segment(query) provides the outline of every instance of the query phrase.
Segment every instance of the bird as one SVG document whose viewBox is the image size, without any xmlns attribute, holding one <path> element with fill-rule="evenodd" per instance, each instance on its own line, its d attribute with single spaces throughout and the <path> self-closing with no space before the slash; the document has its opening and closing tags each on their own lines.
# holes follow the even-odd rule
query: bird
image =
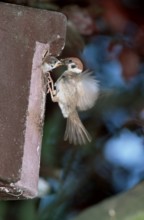
<svg viewBox="0 0 144 220">
<path fill-rule="evenodd" d="M 49 81 L 51 87 L 49 87 L 49 91 L 53 102 L 57 102 L 61 110 L 63 117 L 67 119 L 65 132 L 64 137 L 65 141 L 69 140 L 69 142 L 75 145 L 79 144 L 81 145 L 91 141 L 92 139 L 90 135 L 83 125 L 77 111 L 84 111 L 89 109 L 93 107 L 98 97 L 99 91 L 99 86 L 97 81 L 90 70 L 83 71 L 83 63 L 79 58 L 75 57 L 68 57 L 70 58 L 60 59 L 61 65 L 65 65 L 67 68 L 57 80 L 53 86 L 51 78 Z"/>
<path fill-rule="evenodd" d="M 44 74 L 50 71 L 51 71 L 59 66 L 63 65 L 62 64 L 62 62 L 57 58 L 53 56 L 47 56 L 49 57 L 45 57 L 47 58 L 43 60 L 42 65 L 42 71 Z"/>
</svg>

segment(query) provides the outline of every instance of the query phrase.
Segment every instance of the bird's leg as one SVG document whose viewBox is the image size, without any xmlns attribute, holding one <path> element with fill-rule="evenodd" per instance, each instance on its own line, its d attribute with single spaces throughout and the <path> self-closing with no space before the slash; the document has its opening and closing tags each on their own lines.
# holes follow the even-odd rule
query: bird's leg
<svg viewBox="0 0 144 220">
<path fill-rule="evenodd" d="M 48 87 L 50 87 L 51 85 L 51 89 L 56 92 L 54 88 L 54 84 L 50 74 L 50 72 L 48 72 L 48 78 L 47 76 L 48 80 Z"/>
<path fill-rule="evenodd" d="M 56 91 L 54 88 L 54 86 L 53 81 L 49 72 L 48 73 L 48 89 L 47 93 L 50 93 L 52 101 L 55 102 L 57 102 Z"/>
</svg>

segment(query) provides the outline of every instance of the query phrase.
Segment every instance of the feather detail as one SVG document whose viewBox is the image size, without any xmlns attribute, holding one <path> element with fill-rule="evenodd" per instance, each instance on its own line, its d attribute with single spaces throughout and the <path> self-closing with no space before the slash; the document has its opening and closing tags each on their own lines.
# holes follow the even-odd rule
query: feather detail
<svg viewBox="0 0 144 220">
<path fill-rule="evenodd" d="M 77 87 L 78 97 L 77 106 L 78 110 L 82 110 L 81 111 L 89 109 L 93 107 L 97 98 L 98 98 L 99 92 L 99 87 L 98 82 L 92 74 L 92 72 L 88 70 L 87 70 L 83 72 L 79 75 L 80 79 L 77 84 L 76 87 Z"/>
<path fill-rule="evenodd" d="M 82 123 L 78 115 L 77 111 L 73 111 L 75 112 L 71 113 L 67 119 L 66 129 L 64 137 L 65 142 L 67 140 L 69 140 L 69 142 L 75 144 L 75 145 L 78 144 L 83 145 L 81 144 L 86 144 L 87 141 L 91 142 L 91 137 L 90 135 L 85 128 Z"/>
</svg>

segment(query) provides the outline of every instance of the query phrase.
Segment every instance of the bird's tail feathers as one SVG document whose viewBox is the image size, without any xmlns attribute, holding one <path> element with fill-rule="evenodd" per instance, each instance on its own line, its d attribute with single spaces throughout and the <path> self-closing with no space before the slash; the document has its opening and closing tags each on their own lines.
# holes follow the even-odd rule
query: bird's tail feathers
<svg viewBox="0 0 144 220">
<path fill-rule="evenodd" d="M 64 140 L 69 140 L 69 142 L 75 144 L 75 145 L 78 144 L 83 145 L 81 144 L 86 144 L 87 140 L 89 142 L 91 142 L 91 137 L 90 135 L 83 125 L 79 117 L 77 112 L 76 111 L 72 113 L 71 113 L 67 119 L 66 129 L 65 131 Z"/>
</svg>

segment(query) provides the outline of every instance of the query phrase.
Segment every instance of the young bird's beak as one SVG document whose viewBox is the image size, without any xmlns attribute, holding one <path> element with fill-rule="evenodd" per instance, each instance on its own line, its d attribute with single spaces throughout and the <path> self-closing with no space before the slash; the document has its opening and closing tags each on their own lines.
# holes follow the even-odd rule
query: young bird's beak
<svg viewBox="0 0 144 220">
<path fill-rule="evenodd" d="M 58 61 L 56 65 L 56 67 L 58 67 L 64 65 L 61 61 Z"/>
<path fill-rule="evenodd" d="M 60 59 L 60 61 L 62 64 L 63 65 L 67 65 L 65 63 L 65 59 Z"/>
</svg>

